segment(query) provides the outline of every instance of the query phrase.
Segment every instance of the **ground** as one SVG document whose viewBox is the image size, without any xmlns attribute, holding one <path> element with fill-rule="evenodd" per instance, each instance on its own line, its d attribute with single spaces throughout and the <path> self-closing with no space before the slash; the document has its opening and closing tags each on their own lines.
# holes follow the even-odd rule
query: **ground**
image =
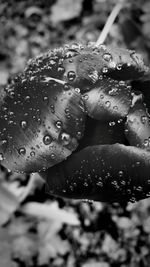
<svg viewBox="0 0 150 267">
<path fill-rule="evenodd" d="M 0 179 L 0 263 L 1 267 L 11 266 L 15 267 L 24 266 L 29 267 L 36 266 L 46 267 L 50 266 L 55 267 L 60 266 L 73 267 L 125 267 L 150 266 L 150 199 L 143 200 L 133 204 L 129 203 L 124 205 L 95 202 L 68 200 L 53 197 L 46 194 L 43 182 L 38 175 L 29 176 L 10 173 L 1 166 Z M 75 41 L 84 43 L 97 40 L 107 20 L 117 1 L 113 0 L 39 0 L 35 1 L 31 0 L 24 1 L 14 0 L 0 0 L 0 88 L 4 87 L 12 77 L 24 69 L 28 59 L 52 48 Z M 141 0 L 135 1 L 124 1 L 124 5 L 110 31 L 106 39 L 105 43 L 133 49 L 141 53 L 148 66 L 150 61 L 150 2 Z M 143 84 L 149 88 L 149 81 Z"/>
</svg>

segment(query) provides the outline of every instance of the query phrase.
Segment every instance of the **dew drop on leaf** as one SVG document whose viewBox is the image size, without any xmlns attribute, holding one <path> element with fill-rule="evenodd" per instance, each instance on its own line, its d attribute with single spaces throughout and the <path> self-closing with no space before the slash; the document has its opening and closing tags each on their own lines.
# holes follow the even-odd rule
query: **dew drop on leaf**
<svg viewBox="0 0 150 267">
<path fill-rule="evenodd" d="M 147 117 L 145 116 L 141 116 L 141 121 L 144 125 L 147 121 Z"/>
<path fill-rule="evenodd" d="M 47 134 L 47 136 L 46 134 L 43 138 L 43 142 L 45 145 L 49 145 L 52 141 L 52 140 L 51 136 Z"/>
<path fill-rule="evenodd" d="M 30 100 L 30 96 L 28 94 L 26 97 L 25 95 L 25 100 L 28 101 Z"/>
<path fill-rule="evenodd" d="M 7 145 L 8 141 L 5 139 L 3 140 L 2 141 L 2 145 Z"/>
<path fill-rule="evenodd" d="M 110 91 L 109 90 L 109 95 L 112 96 L 114 96 L 118 94 L 118 88 L 116 87 L 112 87 Z"/>
<path fill-rule="evenodd" d="M 102 70 L 103 73 L 107 73 L 108 72 L 108 68 L 107 67 L 103 67 Z"/>
<path fill-rule="evenodd" d="M 110 101 L 106 101 L 105 103 L 106 107 L 108 107 L 109 108 L 111 104 Z"/>
<path fill-rule="evenodd" d="M 103 59 L 108 62 L 112 59 L 112 58 L 111 54 L 107 53 L 106 52 L 103 56 Z"/>
<path fill-rule="evenodd" d="M 31 151 L 30 156 L 33 157 L 35 156 L 35 152 L 33 151 Z"/>
<path fill-rule="evenodd" d="M 119 64 L 116 66 L 117 70 L 121 70 L 122 68 L 122 64 Z"/>
<path fill-rule="evenodd" d="M 49 101 L 49 100 L 47 96 L 45 96 L 44 95 L 43 100 L 47 105 Z"/>
<path fill-rule="evenodd" d="M 120 82 L 119 80 L 119 85 L 121 86 L 125 86 L 125 81 L 121 80 Z"/>
<path fill-rule="evenodd" d="M 64 85 L 64 89 L 65 91 L 69 90 L 69 86 L 66 82 Z"/>
<path fill-rule="evenodd" d="M 67 75 L 69 81 L 73 81 L 76 77 L 76 75 L 74 71 L 69 71 Z"/>
<path fill-rule="evenodd" d="M 70 142 L 71 138 L 69 134 L 64 132 L 60 134 L 60 139 L 64 145 L 68 145 Z"/>
<path fill-rule="evenodd" d="M 115 122 L 109 122 L 109 126 L 114 126 L 115 124 Z"/>
<path fill-rule="evenodd" d="M 123 173 L 124 174 L 122 170 L 120 170 L 118 174 L 119 174 L 119 177 L 123 177 Z"/>
<path fill-rule="evenodd" d="M 80 88 L 75 88 L 75 92 L 80 93 Z"/>
<path fill-rule="evenodd" d="M 49 65 L 53 65 L 52 66 L 56 64 L 56 60 L 55 62 L 52 58 L 49 63 L 51 64 Z"/>
<path fill-rule="evenodd" d="M 76 135 L 77 138 L 81 138 L 82 134 L 79 130 Z"/>
<path fill-rule="evenodd" d="M 27 122 L 25 121 L 21 121 L 20 124 L 22 129 L 25 130 L 27 127 Z"/>
<path fill-rule="evenodd" d="M 62 122 L 61 121 L 57 121 L 56 124 L 56 126 L 59 130 L 62 126 Z"/>
<path fill-rule="evenodd" d="M 19 148 L 18 153 L 23 156 L 26 154 L 26 150 L 23 146 L 22 148 Z"/>
<path fill-rule="evenodd" d="M 115 106 L 112 108 L 116 111 L 119 109 L 117 108 L 119 107 Z"/>
<path fill-rule="evenodd" d="M 86 94 L 81 97 L 85 100 L 88 100 L 89 96 Z"/>
<path fill-rule="evenodd" d="M 55 154 L 53 152 L 51 155 L 52 160 L 53 159 L 55 159 Z"/>
</svg>

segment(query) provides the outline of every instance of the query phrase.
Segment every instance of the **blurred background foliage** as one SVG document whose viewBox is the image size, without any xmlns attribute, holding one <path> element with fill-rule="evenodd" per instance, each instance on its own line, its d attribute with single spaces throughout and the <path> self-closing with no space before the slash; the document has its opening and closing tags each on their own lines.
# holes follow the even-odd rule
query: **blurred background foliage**
<svg viewBox="0 0 150 267">
<path fill-rule="evenodd" d="M 10 266 L 17 267 L 24 266 L 29 267 L 36 266 L 46 267 L 50 266 L 81 267 L 125 267 L 150 266 L 150 198 L 133 204 L 129 203 L 124 205 L 68 200 L 53 197 L 46 194 L 44 184 L 37 174 L 29 176 L 16 174 L 10 172 L 1 167 L 0 176 L 0 267 Z M 0 0 L 0 88 L 4 87 L 12 77 L 24 69 L 28 59 L 55 47 L 75 41 L 80 42 L 96 41 L 117 1 L 113 0 L 32 0 L 23 1 L 17 0 Z M 150 0 L 126 0 L 106 39 L 106 44 L 117 45 L 135 50 L 143 55 L 145 62 L 149 67 L 150 57 Z M 150 84 L 147 82 L 139 85 L 148 88 Z"/>
</svg>

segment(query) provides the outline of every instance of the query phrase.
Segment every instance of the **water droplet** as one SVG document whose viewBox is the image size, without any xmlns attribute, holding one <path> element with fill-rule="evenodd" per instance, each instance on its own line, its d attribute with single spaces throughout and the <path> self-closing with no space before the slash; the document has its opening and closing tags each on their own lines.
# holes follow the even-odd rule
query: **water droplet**
<svg viewBox="0 0 150 267">
<path fill-rule="evenodd" d="M 20 155 L 24 156 L 26 153 L 26 149 L 23 147 L 19 149 L 18 152 Z"/>
<path fill-rule="evenodd" d="M 81 97 L 85 100 L 88 100 L 89 96 L 86 94 Z"/>
<path fill-rule="evenodd" d="M 13 125 L 14 123 L 14 121 L 13 120 L 9 120 L 8 123 L 9 125 Z"/>
<path fill-rule="evenodd" d="M 51 64 L 49 65 L 53 65 L 52 66 L 56 64 L 56 60 L 55 62 L 52 58 L 49 63 Z"/>
<path fill-rule="evenodd" d="M 62 141 L 63 145 L 68 145 L 70 143 L 71 139 L 70 135 L 67 133 L 64 132 L 60 134 L 60 140 Z"/>
<path fill-rule="evenodd" d="M 104 95 L 102 93 L 100 96 L 100 99 L 104 99 Z"/>
<path fill-rule="evenodd" d="M 122 68 L 122 64 L 119 64 L 116 66 L 117 70 L 121 70 Z"/>
<path fill-rule="evenodd" d="M 102 187 L 103 187 L 103 185 L 102 181 L 98 181 L 96 184 L 97 186 Z"/>
<path fill-rule="evenodd" d="M 44 95 L 43 100 L 47 105 L 49 101 L 49 99 L 46 95 L 45 97 Z"/>
<path fill-rule="evenodd" d="M 53 152 L 51 155 L 52 160 L 53 159 L 55 159 L 55 154 Z"/>
<path fill-rule="evenodd" d="M 86 182 L 85 182 L 82 184 L 86 187 L 88 187 L 88 183 Z"/>
<path fill-rule="evenodd" d="M 58 67 L 58 72 L 62 74 L 66 71 L 65 70 L 64 67 Z"/>
<path fill-rule="evenodd" d="M 41 119 L 39 118 L 38 117 L 37 121 L 40 126 L 41 123 Z"/>
<path fill-rule="evenodd" d="M 110 91 L 109 90 L 109 94 L 110 96 L 114 96 L 118 94 L 118 92 L 119 92 L 117 87 L 112 87 Z"/>
<path fill-rule="evenodd" d="M 119 125 L 123 120 L 124 119 L 120 119 L 116 122 L 118 122 Z"/>
<path fill-rule="evenodd" d="M 70 114 L 68 113 L 70 112 L 68 108 L 66 108 L 65 111 L 66 114 Z"/>
<path fill-rule="evenodd" d="M 73 44 L 72 42 L 71 48 L 75 50 L 81 49 L 80 48 L 81 45 L 75 42 Z"/>
<path fill-rule="evenodd" d="M 147 147 L 149 146 L 149 141 L 150 140 L 146 139 L 144 141 L 144 146 Z"/>
<path fill-rule="evenodd" d="M 103 56 L 103 58 L 104 60 L 109 62 L 112 58 L 111 54 L 107 53 L 106 52 Z"/>
<path fill-rule="evenodd" d="M 4 157 L 2 153 L 0 153 L 0 161 L 3 161 L 4 159 Z"/>
<path fill-rule="evenodd" d="M 5 138 L 3 141 L 2 139 L 2 145 L 5 146 L 6 146 L 8 142 Z"/>
<path fill-rule="evenodd" d="M 79 130 L 76 135 L 77 138 L 81 138 L 82 134 Z"/>
<path fill-rule="evenodd" d="M 33 157 L 35 156 L 35 152 L 33 151 L 31 151 L 30 156 Z"/>
<path fill-rule="evenodd" d="M 125 180 L 121 180 L 121 182 L 120 182 L 122 186 L 125 186 L 126 185 L 126 181 Z"/>
<path fill-rule="evenodd" d="M 107 67 L 103 67 L 102 70 L 103 73 L 107 73 L 108 72 L 108 68 Z"/>
<path fill-rule="evenodd" d="M 144 189 L 140 186 L 139 186 L 135 189 L 140 192 Z"/>
<path fill-rule="evenodd" d="M 2 111 L 7 111 L 8 109 L 8 107 L 4 106 L 2 106 Z"/>
<path fill-rule="evenodd" d="M 114 126 L 116 124 L 113 120 L 112 122 L 109 122 L 109 126 Z"/>
<path fill-rule="evenodd" d="M 112 108 L 116 111 L 119 109 L 117 108 L 119 107 L 115 106 Z"/>
<path fill-rule="evenodd" d="M 73 81 L 76 77 L 76 75 L 74 71 L 69 71 L 67 75 L 69 81 Z"/>
<path fill-rule="evenodd" d="M 71 58 L 79 54 L 78 53 L 76 50 L 70 49 L 70 50 L 66 52 L 65 57 L 66 58 Z"/>
<path fill-rule="evenodd" d="M 59 130 L 62 126 L 62 122 L 61 121 L 57 121 L 56 124 L 56 126 Z"/>
<path fill-rule="evenodd" d="M 25 95 L 25 100 L 28 101 L 30 100 L 30 96 L 28 94 L 26 97 Z"/>
<path fill-rule="evenodd" d="M 129 129 L 126 129 L 124 130 L 126 135 L 127 134 L 129 133 Z"/>
<path fill-rule="evenodd" d="M 131 197 L 130 200 L 130 202 L 135 203 L 136 202 L 136 198 L 135 197 Z"/>
<path fill-rule="evenodd" d="M 75 92 L 80 93 L 80 88 L 75 88 L 75 90 L 74 88 Z"/>
<path fill-rule="evenodd" d="M 108 109 L 111 105 L 110 101 L 106 101 L 105 104 L 107 108 L 108 106 Z"/>
<path fill-rule="evenodd" d="M 9 115 L 12 116 L 14 116 L 14 112 L 10 111 L 9 110 Z"/>
<path fill-rule="evenodd" d="M 21 121 L 20 124 L 22 129 L 25 130 L 27 127 L 27 122 L 25 121 Z"/>
<path fill-rule="evenodd" d="M 119 80 L 119 85 L 121 86 L 125 86 L 126 85 L 125 81 L 121 80 L 120 82 Z"/>
<path fill-rule="evenodd" d="M 64 89 L 65 91 L 69 90 L 70 86 L 69 88 L 69 84 L 65 83 L 64 85 Z"/>
<path fill-rule="evenodd" d="M 148 118 L 145 116 L 141 116 L 141 121 L 144 125 L 146 123 Z"/>
<path fill-rule="evenodd" d="M 119 177 L 123 177 L 124 172 L 121 170 L 118 172 L 119 176 Z"/>
<path fill-rule="evenodd" d="M 52 141 L 52 137 L 48 134 L 43 137 L 43 142 L 45 145 L 49 145 Z"/>
</svg>

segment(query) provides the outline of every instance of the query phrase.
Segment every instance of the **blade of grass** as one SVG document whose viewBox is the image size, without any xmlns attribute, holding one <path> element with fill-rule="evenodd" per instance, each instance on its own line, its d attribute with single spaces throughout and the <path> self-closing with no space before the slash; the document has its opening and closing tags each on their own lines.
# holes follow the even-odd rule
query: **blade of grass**
<svg viewBox="0 0 150 267">
<path fill-rule="evenodd" d="M 124 5 L 124 1 L 123 0 L 119 0 L 118 2 L 113 9 L 108 18 L 105 25 L 104 26 L 103 30 L 102 30 L 100 35 L 96 43 L 96 46 L 100 45 L 98 44 L 102 44 L 104 43 L 107 36 L 110 31 L 110 29 L 114 22 L 120 11 Z"/>
</svg>

